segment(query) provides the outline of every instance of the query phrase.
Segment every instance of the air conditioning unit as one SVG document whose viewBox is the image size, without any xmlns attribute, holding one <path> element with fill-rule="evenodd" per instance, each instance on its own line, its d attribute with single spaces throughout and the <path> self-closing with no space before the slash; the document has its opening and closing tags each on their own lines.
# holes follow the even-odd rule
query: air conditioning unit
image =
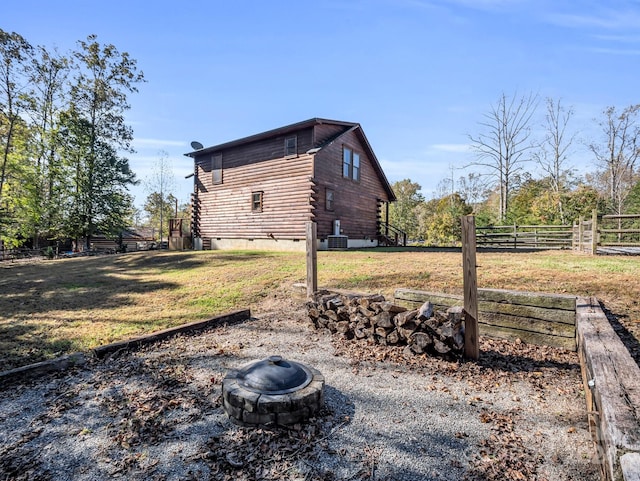
<svg viewBox="0 0 640 481">
<path fill-rule="evenodd" d="M 347 249 L 348 243 L 348 236 L 340 235 L 328 235 L 327 238 L 328 245 L 328 249 L 333 249 L 338 250 L 343 249 Z"/>
</svg>

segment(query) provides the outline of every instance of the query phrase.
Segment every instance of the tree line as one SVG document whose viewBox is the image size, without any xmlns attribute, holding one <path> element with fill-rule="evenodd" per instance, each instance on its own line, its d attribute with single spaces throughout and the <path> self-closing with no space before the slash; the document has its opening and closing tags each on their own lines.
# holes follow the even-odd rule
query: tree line
<svg viewBox="0 0 640 481">
<path fill-rule="evenodd" d="M 43 241 L 84 238 L 87 248 L 96 232 L 114 236 L 131 223 L 132 199 L 127 187 L 138 182 L 126 155 L 132 153 L 133 131 L 125 124 L 124 113 L 129 107 L 127 98 L 145 78 L 134 59 L 111 44 L 100 44 L 95 34 L 77 42 L 77 48 L 65 55 L 42 46 L 33 46 L 19 34 L 0 30 L 0 241 L 6 247 L 14 247 L 30 241 L 36 249 Z"/>
<path fill-rule="evenodd" d="M 451 245 L 460 242 L 460 216 L 474 213 L 477 225 L 559 225 L 570 224 L 581 216 L 590 216 L 594 208 L 604 214 L 640 214 L 640 169 L 638 163 L 640 152 L 640 105 L 631 105 L 625 108 L 606 107 L 591 126 L 597 133 L 585 141 L 580 141 L 578 129 L 574 127 L 575 111 L 558 100 L 548 98 L 542 101 L 534 94 L 509 96 L 503 93 L 482 117 L 477 134 L 467 136 L 474 159 L 461 166 L 468 174 L 459 177 L 441 180 L 433 199 L 427 201 L 421 193 L 421 186 L 410 179 L 395 182 L 392 186 L 398 201 L 390 206 L 390 223 L 407 232 L 409 238 L 431 245 Z M 576 152 L 581 147 L 587 153 L 590 171 L 577 175 L 574 164 Z M 541 106 L 544 113 L 542 122 L 535 122 Z"/>
</svg>

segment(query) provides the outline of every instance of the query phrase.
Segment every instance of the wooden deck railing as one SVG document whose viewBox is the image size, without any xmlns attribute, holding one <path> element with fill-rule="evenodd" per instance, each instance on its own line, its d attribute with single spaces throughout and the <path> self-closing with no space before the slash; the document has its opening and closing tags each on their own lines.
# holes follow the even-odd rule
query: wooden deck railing
<svg viewBox="0 0 640 481">
<path fill-rule="evenodd" d="M 407 233 L 404 231 L 386 222 L 378 221 L 378 233 L 379 241 L 381 245 L 392 246 L 407 246 Z"/>
</svg>

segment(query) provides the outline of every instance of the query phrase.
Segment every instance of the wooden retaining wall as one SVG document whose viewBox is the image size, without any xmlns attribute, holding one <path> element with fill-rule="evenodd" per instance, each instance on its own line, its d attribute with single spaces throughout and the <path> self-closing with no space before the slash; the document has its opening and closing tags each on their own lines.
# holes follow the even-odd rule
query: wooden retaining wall
<svg viewBox="0 0 640 481">
<path fill-rule="evenodd" d="M 478 289 L 479 330 L 481 335 L 512 340 L 518 338 L 527 343 L 557 347 L 576 351 L 576 296 L 491 289 Z M 394 302 L 409 308 L 416 308 L 428 300 L 438 308 L 444 308 L 463 303 L 462 296 L 406 289 L 397 289 L 394 294 Z"/>
<path fill-rule="evenodd" d="M 618 336 L 595 298 L 580 298 L 576 296 L 522 292 L 478 288 L 480 335 L 510 339 L 519 338 L 526 342 L 577 350 L 581 366 L 589 425 L 596 448 L 603 481 L 640 481 L 640 368 Z M 428 300 L 438 308 L 461 305 L 463 301 L 461 296 L 397 288 L 395 292 L 395 303 L 413 309 Z"/>
<path fill-rule="evenodd" d="M 578 298 L 577 303 L 577 335 L 578 353 L 581 364 L 590 430 L 596 444 L 601 468 L 602 479 L 606 481 L 640 481 L 640 369 L 618 336 L 595 298 Z"/>
</svg>

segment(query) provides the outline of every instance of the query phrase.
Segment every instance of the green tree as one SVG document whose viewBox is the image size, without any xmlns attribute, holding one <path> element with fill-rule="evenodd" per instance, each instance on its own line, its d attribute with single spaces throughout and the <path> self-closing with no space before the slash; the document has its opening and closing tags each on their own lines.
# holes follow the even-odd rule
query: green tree
<svg viewBox="0 0 640 481">
<path fill-rule="evenodd" d="M 23 221 L 29 208 L 27 200 L 31 187 L 32 170 L 28 161 L 29 135 L 29 129 L 25 122 L 21 120 L 13 126 L 11 153 L 8 157 L 8 167 L 4 187 L 3 201 L 0 205 L 0 248 L 4 245 L 9 248 L 21 246 L 29 232 L 27 224 Z"/>
<path fill-rule="evenodd" d="M 560 200 L 560 195 L 552 186 L 553 181 L 549 178 L 539 179 L 527 178 L 512 195 L 511 206 L 507 221 L 514 224 L 562 224 L 562 217 L 558 207 Z"/>
<path fill-rule="evenodd" d="M 147 215 L 147 226 L 159 229 L 159 236 L 162 241 L 162 232 L 168 233 L 169 219 L 175 217 L 175 207 L 177 200 L 172 194 L 164 194 L 162 195 L 158 192 L 153 192 L 147 196 L 143 208 Z"/>
<path fill-rule="evenodd" d="M 160 151 L 158 160 L 154 165 L 152 172 L 145 184 L 146 189 L 151 194 L 159 194 L 153 199 L 158 205 L 153 204 L 152 210 L 159 213 L 157 223 L 152 225 L 159 228 L 159 237 L 161 241 L 169 231 L 168 226 L 170 218 L 176 216 L 172 209 L 175 205 L 175 197 L 173 197 L 173 191 L 175 188 L 175 181 L 167 151 Z M 171 196 L 172 202 L 166 205 L 164 201 Z M 148 196 L 147 202 L 150 200 Z M 168 216 L 165 214 L 169 212 Z"/>
<path fill-rule="evenodd" d="M 36 48 L 30 71 L 30 83 L 29 108 L 31 120 L 32 144 L 31 153 L 32 177 L 29 182 L 30 189 L 27 199 L 29 208 L 23 221 L 28 228 L 28 235 L 32 237 L 34 247 L 38 247 L 40 239 L 44 236 L 50 239 L 59 239 L 64 237 L 63 223 L 64 215 L 63 208 L 69 193 L 66 168 L 60 155 L 60 127 L 61 113 L 67 100 L 66 82 L 69 72 L 69 63 L 67 58 L 56 53 L 52 54 L 41 46 Z"/>
<path fill-rule="evenodd" d="M 397 198 L 396 202 L 391 204 L 389 212 L 389 222 L 394 226 L 406 232 L 409 238 L 415 238 L 419 235 L 419 230 L 416 207 L 424 201 L 424 197 L 420 192 L 421 186 L 413 182 L 409 179 L 404 180 L 393 183 L 392 188 Z"/>
<path fill-rule="evenodd" d="M 29 65 L 28 60 L 32 54 L 33 48 L 23 37 L 14 32 L 8 33 L 0 29 L 0 122 L 0 133 L 2 141 L 2 147 L 0 163 L 0 203 L 2 202 L 4 187 L 11 170 L 10 160 L 17 126 L 23 122 L 21 115 L 27 107 L 23 97 L 28 85 Z"/>
<path fill-rule="evenodd" d="M 470 214 L 473 210 L 457 192 L 437 199 L 433 199 L 423 204 L 419 208 L 420 230 L 421 236 L 428 245 L 443 246 L 460 245 L 461 239 L 461 217 Z"/>
<path fill-rule="evenodd" d="M 28 145 L 23 136 L 28 134 L 23 116 L 28 106 L 24 99 L 28 87 L 29 61 L 34 48 L 20 35 L 14 32 L 10 33 L 0 29 L 0 212 L 0 242 L 8 243 L 14 245 L 19 242 L 14 229 L 21 224 L 16 210 L 22 203 L 22 199 L 16 198 L 17 194 L 22 194 L 23 176 L 26 170 L 26 156 L 25 147 Z"/>
<path fill-rule="evenodd" d="M 119 156 L 119 152 L 131 153 L 132 129 L 124 123 L 124 113 L 129 107 L 126 94 L 137 92 L 136 84 L 144 80 L 143 74 L 137 71 L 136 62 L 126 52 L 121 53 L 112 45 L 100 46 L 95 35 L 91 35 L 84 41 L 79 42 L 79 49 L 73 53 L 75 75 L 71 90 L 71 103 L 65 117 L 65 126 L 69 135 L 66 147 L 67 158 L 73 167 L 74 181 L 73 207 L 69 217 L 69 224 L 76 236 L 84 236 L 88 248 L 91 238 L 98 230 L 112 232 L 125 227 L 126 217 L 130 214 L 131 206 L 125 205 L 132 200 L 126 193 L 127 186 L 136 182 L 135 176 L 129 167 L 127 157 Z"/>
<path fill-rule="evenodd" d="M 631 189 L 625 201 L 625 205 L 624 209 L 625 213 L 630 214 L 640 214 L 640 181 L 637 181 Z"/>
<path fill-rule="evenodd" d="M 584 184 L 580 184 L 574 189 L 566 194 L 563 201 L 566 208 L 565 212 L 567 220 L 576 221 L 581 215 L 586 218 L 590 218 L 594 209 L 597 209 L 600 213 L 604 208 L 604 201 L 597 189 L 590 185 Z"/>
</svg>

